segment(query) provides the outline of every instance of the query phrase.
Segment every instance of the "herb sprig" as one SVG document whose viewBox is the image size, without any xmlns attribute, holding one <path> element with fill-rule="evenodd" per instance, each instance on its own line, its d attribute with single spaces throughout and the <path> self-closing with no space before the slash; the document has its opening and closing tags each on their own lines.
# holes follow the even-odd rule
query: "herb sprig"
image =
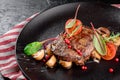
<svg viewBox="0 0 120 80">
<path fill-rule="evenodd" d="M 104 40 L 107 41 L 114 41 L 114 39 L 120 36 L 120 33 L 115 34 L 113 31 L 110 36 L 111 37 L 105 37 Z"/>
<path fill-rule="evenodd" d="M 72 28 L 76 22 L 76 20 L 79 8 L 80 8 L 80 4 L 79 4 L 75 13 L 75 15 L 74 19 L 73 19 L 64 27 L 67 28 Z"/>
<path fill-rule="evenodd" d="M 98 54 L 105 55 L 107 51 L 106 49 L 106 45 L 105 41 L 101 35 L 99 35 L 95 29 L 93 24 L 91 23 L 93 22 L 90 23 L 94 32 L 93 45 L 94 43 L 95 49 L 100 53 Z"/>
</svg>

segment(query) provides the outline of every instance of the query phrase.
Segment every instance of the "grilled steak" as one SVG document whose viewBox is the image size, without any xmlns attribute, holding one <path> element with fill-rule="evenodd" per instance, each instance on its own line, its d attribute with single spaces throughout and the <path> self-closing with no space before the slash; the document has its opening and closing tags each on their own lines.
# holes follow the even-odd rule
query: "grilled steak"
<svg viewBox="0 0 120 80">
<path fill-rule="evenodd" d="M 93 32 L 90 28 L 86 27 L 83 27 L 83 29 L 81 33 L 77 35 L 72 37 L 72 38 L 69 39 L 71 48 L 67 47 L 70 45 L 66 44 L 64 35 L 63 34 L 62 32 L 57 38 L 58 38 L 58 39 L 52 42 L 52 48 L 51 48 L 53 52 L 53 54 L 54 54 L 60 57 L 62 60 L 71 61 L 77 64 L 78 65 L 83 65 L 85 61 L 89 59 L 92 51 L 93 51 L 94 48 L 93 43 Z M 80 52 L 81 54 L 78 53 Z"/>
</svg>

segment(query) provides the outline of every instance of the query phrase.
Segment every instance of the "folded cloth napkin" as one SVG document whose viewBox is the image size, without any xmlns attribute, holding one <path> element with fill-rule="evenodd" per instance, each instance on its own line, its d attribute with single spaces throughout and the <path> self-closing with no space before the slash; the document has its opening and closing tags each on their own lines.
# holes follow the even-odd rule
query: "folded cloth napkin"
<svg viewBox="0 0 120 80">
<path fill-rule="evenodd" d="M 12 80 L 26 80 L 26 79 L 23 75 L 18 66 L 17 63 L 15 56 L 15 50 L 16 40 L 19 34 L 25 25 L 33 18 L 40 13 L 37 13 L 28 18 L 24 21 L 18 24 L 14 27 L 13 26 L 12 30 L 8 31 L 8 32 L 1 36 L 0 37 L 0 71 L 4 77 L 6 77 Z M 120 4 L 114 4 L 113 6 L 120 8 Z"/>
<path fill-rule="evenodd" d="M 15 47 L 17 38 L 19 34 L 25 25 L 33 18 L 40 13 L 37 13 L 28 18 L 24 21 L 20 23 L 15 26 L 9 31 L 1 36 L 0 37 L 0 71 L 3 76 L 8 78 L 12 80 L 26 80 L 26 79 L 23 75 L 18 66 L 17 63 L 15 56 Z"/>
</svg>

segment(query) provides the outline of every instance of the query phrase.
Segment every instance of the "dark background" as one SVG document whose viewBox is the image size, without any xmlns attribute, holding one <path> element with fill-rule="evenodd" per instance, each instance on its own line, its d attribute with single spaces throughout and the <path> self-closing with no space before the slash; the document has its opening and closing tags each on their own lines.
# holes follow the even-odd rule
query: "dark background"
<svg viewBox="0 0 120 80">
<path fill-rule="evenodd" d="M 92 2 L 102 2 L 107 4 L 120 3 L 120 0 L 116 1 L 118 0 L 0 0 L 0 35 L 4 34 L 6 32 L 12 28 L 15 24 L 19 23 L 27 18 L 33 14 L 37 12 L 39 12 L 45 9 L 45 8 L 49 8 L 55 6 L 67 3 L 84 1 L 85 2 L 89 1 Z"/>
<path fill-rule="evenodd" d="M 41 11 L 47 8 L 50 8 L 58 5 L 74 2 L 89 2 L 87 1 L 94 2 L 101 2 L 109 5 L 110 4 L 114 4 L 118 3 L 116 4 L 120 3 L 120 0 L 119 1 L 117 0 L 0 0 L 0 35 L 4 34 L 6 32 L 12 28 L 15 24 L 19 23 L 27 18 L 33 14 Z"/>
</svg>

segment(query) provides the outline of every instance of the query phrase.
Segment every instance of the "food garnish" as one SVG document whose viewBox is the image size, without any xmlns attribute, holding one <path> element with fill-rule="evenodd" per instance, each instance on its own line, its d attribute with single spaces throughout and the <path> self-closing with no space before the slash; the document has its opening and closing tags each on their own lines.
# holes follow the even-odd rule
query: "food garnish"
<svg viewBox="0 0 120 80">
<path fill-rule="evenodd" d="M 111 60 L 115 57 L 116 53 L 116 48 L 114 44 L 109 42 L 108 44 L 108 42 L 106 43 L 107 47 L 107 54 L 101 57 L 105 60 Z"/>
<path fill-rule="evenodd" d="M 71 28 L 75 25 L 76 21 L 76 19 L 70 19 L 66 24 L 65 28 Z"/>
<path fill-rule="evenodd" d="M 119 37 L 120 35 L 120 33 L 115 34 L 113 31 L 109 37 L 105 37 L 105 40 L 109 42 L 109 41 L 113 41 Z"/>
<path fill-rule="evenodd" d="M 88 69 L 86 65 L 85 67 L 84 64 L 81 68 L 83 69 L 81 70 L 87 70 Z"/>
<path fill-rule="evenodd" d="M 119 58 L 115 58 L 115 61 L 118 62 L 119 62 Z"/>
<path fill-rule="evenodd" d="M 42 43 L 38 42 L 33 42 L 28 44 L 27 44 L 24 49 L 24 53 L 27 55 L 31 55 L 35 53 L 40 49 L 42 48 Z"/>
<path fill-rule="evenodd" d="M 66 33 L 71 37 L 72 36 L 79 34 L 82 30 L 82 22 L 79 20 L 77 18 L 78 11 L 80 7 L 80 5 L 78 5 L 75 15 L 74 19 L 69 19 L 66 21 L 65 28 Z"/>
<path fill-rule="evenodd" d="M 94 34 L 93 43 L 96 49 L 99 53 L 99 54 L 104 55 L 106 55 L 107 50 L 106 49 L 106 44 L 102 36 L 97 33 L 92 23 L 91 24 L 92 28 L 94 32 Z"/>
<path fill-rule="evenodd" d="M 113 68 L 109 68 L 109 72 L 112 73 L 114 72 L 114 69 Z"/>
<path fill-rule="evenodd" d="M 67 24 L 66 23 L 65 28 L 71 28 L 75 25 L 78 12 L 78 11 L 80 7 L 80 5 L 78 5 L 75 15 L 74 19 L 70 19 L 66 22 Z"/>
<path fill-rule="evenodd" d="M 117 50 L 120 45 L 120 33 L 114 34 L 113 32 L 110 36 L 110 31 L 109 29 L 104 27 L 99 27 L 97 30 L 91 22 L 92 30 L 90 27 L 83 25 L 83 23 L 78 19 L 77 18 L 78 11 L 80 7 L 80 5 L 78 5 L 75 15 L 76 16 L 72 19 L 68 19 L 65 24 L 65 31 L 61 32 L 57 37 L 48 39 L 43 41 L 37 42 L 32 42 L 26 45 L 24 49 L 24 53 L 29 56 L 30 55 L 37 60 L 43 61 L 44 64 L 49 67 L 52 68 L 58 63 L 64 68 L 68 69 L 72 68 L 73 63 L 77 65 L 77 66 L 81 66 L 82 71 L 83 70 L 87 70 L 88 66 L 86 66 L 84 65 L 92 59 L 93 59 L 93 62 L 97 62 L 98 64 L 101 60 L 111 60 L 114 58 L 115 58 Z M 120 58 L 116 58 L 115 61 L 118 62 Z M 113 69 L 109 69 L 109 72 L 113 72 Z"/>
</svg>

